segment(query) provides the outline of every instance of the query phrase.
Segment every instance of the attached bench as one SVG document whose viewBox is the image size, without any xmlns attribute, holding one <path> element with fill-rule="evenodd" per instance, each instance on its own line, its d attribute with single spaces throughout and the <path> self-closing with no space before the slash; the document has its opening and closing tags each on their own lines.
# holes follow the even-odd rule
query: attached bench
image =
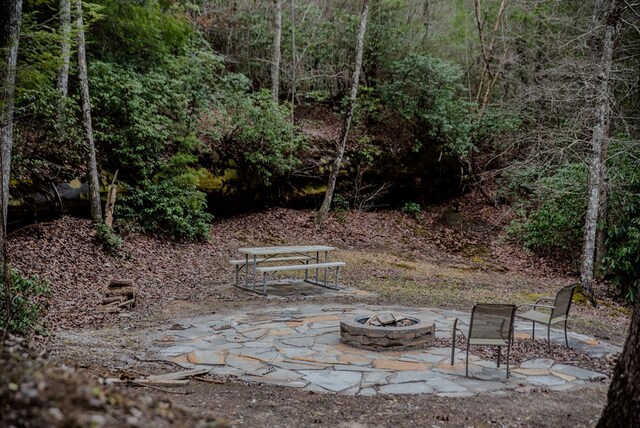
<svg viewBox="0 0 640 428">
<path fill-rule="evenodd" d="M 313 284 L 335 289 L 339 290 L 339 269 L 347 264 L 344 262 L 325 262 L 323 263 L 309 263 L 296 265 L 274 266 L 260 266 L 255 268 L 255 272 L 263 274 L 263 294 L 266 294 L 267 273 L 286 271 L 305 270 L 305 281 Z M 327 269 L 330 269 L 335 267 L 335 283 L 334 287 L 329 287 L 327 284 Z M 318 282 L 318 269 L 324 269 L 324 283 Z M 310 281 L 308 277 L 308 270 L 316 270 L 315 281 Z"/>
<path fill-rule="evenodd" d="M 290 257 L 286 257 L 256 258 L 254 261 L 253 257 L 248 258 L 249 264 L 247 264 L 247 259 L 242 259 L 230 260 L 230 264 L 235 267 L 235 277 L 236 285 L 240 284 L 239 283 L 239 274 L 242 269 L 246 267 L 246 273 L 248 276 L 248 265 L 252 264 L 255 260 L 256 265 L 262 262 L 291 262 L 296 261 L 305 262 L 311 260 L 315 260 L 315 258 L 308 256 L 292 256 Z"/>
</svg>

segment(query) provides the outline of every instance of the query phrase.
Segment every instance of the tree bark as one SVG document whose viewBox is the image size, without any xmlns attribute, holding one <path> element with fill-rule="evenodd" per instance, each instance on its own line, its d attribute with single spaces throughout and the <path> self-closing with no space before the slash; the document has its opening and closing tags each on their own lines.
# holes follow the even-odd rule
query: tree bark
<svg viewBox="0 0 640 428">
<path fill-rule="evenodd" d="M 62 63 L 57 76 L 57 89 L 61 98 L 67 97 L 68 91 L 68 82 L 70 53 L 71 32 L 70 15 L 70 0 L 60 0 L 59 6 L 60 10 L 61 42 L 61 57 Z"/>
<path fill-rule="evenodd" d="M 93 134 L 90 103 L 87 68 L 85 48 L 84 27 L 82 13 L 82 0 L 76 0 L 76 19 L 78 35 L 78 64 L 80 91 L 83 115 L 83 122 L 86 134 L 88 150 L 87 155 L 87 168 L 89 187 L 89 197 L 91 209 L 91 217 L 93 222 L 98 223 L 102 222 L 102 215 L 97 168 L 96 154 Z"/>
<path fill-rule="evenodd" d="M 15 83 L 20 29 L 22 11 L 22 0 L 12 0 L 4 3 L 2 9 L 3 14 L 2 43 L 0 47 L 4 55 L 2 90 L 2 110 L 0 120 L 0 202 L 2 206 L 0 210 L 0 257 L 3 270 L 4 295 L 5 305 L 4 309 L 5 325 L 4 335 L 7 331 L 11 314 L 12 291 L 7 242 L 7 220 L 9 196 L 11 157 L 13 138 Z"/>
<path fill-rule="evenodd" d="M 274 35 L 274 48 L 271 66 L 272 94 L 274 102 L 277 104 L 279 100 L 279 78 L 280 70 L 281 48 L 282 24 L 282 0 L 274 0 L 275 10 Z"/>
<path fill-rule="evenodd" d="M 65 132 L 63 122 L 64 106 L 65 100 L 68 94 L 68 82 L 70 55 L 71 33 L 70 0 L 60 0 L 59 4 L 60 14 L 61 38 L 61 59 L 62 63 L 58 72 L 56 86 L 59 96 L 58 101 L 57 124 L 60 136 L 63 136 Z"/>
<path fill-rule="evenodd" d="M 592 285 L 595 265 L 595 252 L 598 218 L 600 209 L 602 189 L 605 182 L 603 163 L 603 153 L 605 153 L 608 142 L 608 134 L 610 110 L 609 97 L 609 84 L 613 60 L 614 43 L 618 32 L 619 12 L 616 0 L 611 0 L 609 4 L 604 35 L 595 96 L 595 123 L 593 127 L 591 145 L 591 157 L 589 169 L 588 199 L 584 231 L 584 240 L 582 252 L 581 283 L 584 290 L 595 306 L 596 300 Z"/>
<path fill-rule="evenodd" d="M 326 218 L 331 204 L 338 175 L 344 154 L 355 107 L 357 95 L 359 79 L 362 64 L 364 41 L 367 23 L 369 8 L 369 0 L 364 0 L 360 20 L 360 24 L 357 39 L 355 66 L 352 82 L 348 111 L 344 121 L 337 153 L 332 166 L 324 199 L 316 217 L 316 223 L 322 224 Z"/>
<path fill-rule="evenodd" d="M 623 350 L 615 367 L 607 398 L 607 402 L 597 426 L 598 428 L 621 427 L 640 427 L 640 381 L 640 298 L 636 302 L 627 338 Z"/>
</svg>

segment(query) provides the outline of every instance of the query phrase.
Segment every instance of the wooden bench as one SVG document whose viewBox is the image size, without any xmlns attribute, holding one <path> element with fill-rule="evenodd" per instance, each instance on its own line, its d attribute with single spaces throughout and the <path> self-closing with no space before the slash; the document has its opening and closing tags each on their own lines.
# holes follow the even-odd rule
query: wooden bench
<svg viewBox="0 0 640 428">
<path fill-rule="evenodd" d="M 282 257 L 260 258 L 255 259 L 256 264 L 264 262 L 274 263 L 281 262 L 289 262 L 298 261 L 302 262 L 311 260 L 315 260 L 315 258 L 308 256 L 291 256 L 289 257 Z M 247 259 L 238 259 L 234 260 L 230 260 L 230 264 L 235 267 L 235 277 L 236 285 L 240 284 L 239 283 L 239 275 L 240 271 L 244 268 L 247 263 Z M 249 257 L 249 265 L 253 263 L 254 261 L 253 257 Z"/>
<path fill-rule="evenodd" d="M 259 266 L 255 268 L 255 273 L 263 273 L 263 293 L 266 294 L 267 273 L 286 271 L 305 270 L 305 281 L 317 285 L 328 287 L 327 282 L 327 269 L 335 268 L 335 284 L 333 288 L 337 290 L 339 289 L 339 269 L 347 264 L 344 262 L 323 262 L 319 263 L 309 263 L 294 265 L 270 266 Z M 308 270 L 316 270 L 316 281 L 310 281 L 308 277 Z M 318 269 L 324 269 L 324 283 L 318 282 Z"/>
</svg>

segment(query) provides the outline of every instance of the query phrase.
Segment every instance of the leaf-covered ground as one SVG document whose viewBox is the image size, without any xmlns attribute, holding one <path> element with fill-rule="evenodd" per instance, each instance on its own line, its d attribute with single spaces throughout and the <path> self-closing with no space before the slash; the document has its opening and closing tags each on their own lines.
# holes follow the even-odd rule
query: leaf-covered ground
<svg viewBox="0 0 640 428">
<path fill-rule="evenodd" d="M 238 257 L 236 249 L 243 246 L 313 244 L 330 244 L 339 248 L 334 257 L 348 262 L 341 279 L 346 285 L 374 293 L 368 296 L 314 297 L 315 301 L 443 307 L 468 311 L 475 301 L 533 302 L 540 296 L 553 295 L 560 286 L 574 282 L 568 259 L 551 263 L 527 253 L 501 236 L 502 228 L 509 218 L 509 211 L 481 205 L 469 197 L 458 200 L 454 207 L 433 207 L 418 219 L 407 214 L 389 211 L 367 213 L 355 212 L 334 213 L 322 228 L 313 222 L 314 212 L 278 209 L 217 220 L 212 227 L 212 239 L 204 243 L 174 243 L 135 234 L 126 235 L 123 258 L 108 257 L 100 248 L 93 225 L 87 220 L 66 217 L 52 223 L 31 226 L 12 235 L 10 243 L 11 258 L 24 274 L 36 274 L 50 281 L 53 291 L 45 321 L 53 336 L 41 342 L 41 346 L 51 348 L 56 360 L 86 367 L 94 376 L 118 373 L 117 354 L 134 350 L 135 344 L 123 343 L 117 331 L 130 331 L 189 316 L 267 305 L 290 305 L 301 298 L 267 299 L 232 287 L 233 271 L 227 260 Z M 564 394 L 539 393 L 513 397 L 490 408 L 486 398 L 478 397 L 463 400 L 438 397 L 374 398 L 303 394 L 291 389 L 248 385 L 238 382 L 191 383 L 189 395 L 172 396 L 173 400 L 208 415 L 211 411 L 238 426 L 300 426 L 305 424 L 359 426 L 430 424 L 437 425 L 545 425 L 544 410 L 552 401 L 556 418 L 572 417 L 570 425 L 591 426 L 604 403 L 605 385 Z M 578 297 L 572 308 L 569 328 L 621 344 L 625 336 L 630 312 L 607 286 L 599 283 L 600 305 L 595 309 Z M 110 278 L 134 279 L 138 289 L 136 309 L 118 314 L 104 314 L 95 312 Z M 554 347 L 554 356 L 587 367 L 608 371 L 611 361 L 593 361 L 560 347 Z M 540 350 L 526 341 L 514 349 L 515 359 L 536 356 Z M 111 329 L 113 342 L 91 345 L 91 330 Z M 77 336 L 87 332 L 86 340 L 73 343 L 57 340 L 55 331 L 73 331 Z M 138 370 L 147 373 L 154 364 L 139 362 Z M 148 391 L 162 399 L 167 397 L 158 391 Z M 461 408 L 456 413 L 446 409 L 453 405 Z"/>
</svg>

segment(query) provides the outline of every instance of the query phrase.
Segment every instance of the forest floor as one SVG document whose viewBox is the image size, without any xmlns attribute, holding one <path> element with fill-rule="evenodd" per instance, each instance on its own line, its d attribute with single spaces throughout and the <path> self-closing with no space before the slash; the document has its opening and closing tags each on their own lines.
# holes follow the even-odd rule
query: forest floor
<svg viewBox="0 0 640 428">
<path fill-rule="evenodd" d="M 123 258 L 110 257 L 101 250 L 89 221 L 66 217 L 52 223 L 36 225 L 13 234 L 10 245 L 13 260 L 23 274 L 35 274 L 50 281 L 53 291 L 46 320 L 51 336 L 39 339 L 31 351 L 15 344 L 6 348 L 19 350 L 3 357 L 2 369 L 16 387 L 0 387 L 0 404 L 18 390 L 24 407 L 38 408 L 22 415 L 52 426 L 64 415 L 77 421 L 95 420 L 106 426 L 153 425 L 195 426 L 213 420 L 234 426 L 331 426 L 354 427 L 381 426 L 593 426 L 606 400 L 607 382 L 593 383 L 569 391 L 555 392 L 542 388 L 522 393 L 451 398 L 429 395 L 382 395 L 366 397 L 308 391 L 245 382 L 233 377 L 190 381 L 187 387 L 175 390 L 167 388 L 119 388 L 99 384 L 99 380 L 110 377 L 131 377 L 175 371 L 180 368 L 150 358 L 135 337 L 155 326 L 170 324 L 175 320 L 232 311 L 303 304 L 391 305 L 456 309 L 468 312 L 475 301 L 533 302 L 540 296 L 553 295 L 559 287 L 577 281 L 569 263 L 544 261 L 505 239 L 502 232 L 510 217 L 508 209 L 485 206 L 468 194 L 453 205 L 432 207 L 419 218 L 393 211 L 334 213 L 322 228 L 313 223 L 313 212 L 275 209 L 215 221 L 210 242 L 182 244 L 162 241 L 132 233 L 126 236 Z M 232 286 L 233 272 L 227 260 L 237 257 L 236 249 L 242 246 L 324 244 L 338 247 L 335 258 L 348 262 L 340 282 L 366 293 L 338 296 L 334 294 L 272 298 L 246 293 Z M 622 346 L 626 333 L 631 310 L 604 284 L 598 284 L 599 306 L 594 308 L 578 295 L 571 310 L 569 329 Z M 110 278 L 131 278 L 139 288 L 136 309 L 115 314 L 96 313 Z M 20 389 L 31 363 L 51 383 L 68 385 L 64 394 L 52 395 L 51 388 L 32 382 L 41 398 L 40 402 Z"/>
</svg>

